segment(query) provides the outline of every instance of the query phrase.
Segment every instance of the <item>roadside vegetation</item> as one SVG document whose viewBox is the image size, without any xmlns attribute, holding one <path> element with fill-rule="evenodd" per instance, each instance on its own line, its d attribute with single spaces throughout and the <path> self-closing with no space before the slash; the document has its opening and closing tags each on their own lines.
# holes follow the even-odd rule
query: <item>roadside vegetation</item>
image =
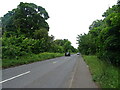
<svg viewBox="0 0 120 90">
<path fill-rule="evenodd" d="M 118 78 L 120 77 L 119 72 L 120 74 L 120 70 L 116 67 L 110 64 L 111 63 L 107 63 L 104 61 L 102 61 L 97 58 L 97 56 L 93 55 L 88 55 L 90 56 L 86 55 L 83 55 L 83 57 L 85 61 L 88 65 L 93 78 L 93 82 L 94 80 L 98 85 L 99 86 L 102 88 L 119 88 L 120 87 L 120 83 Z"/>
<path fill-rule="evenodd" d="M 82 55 L 86 55 L 88 56 L 83 56 L 85 60 L 88 64 L 90 67 L 91 71 L 93 75 L 93 80 L 98 82 L 101 86 L 103 88 L 118 88 L 118 82 L 119 78 L 118 77 L 118 72 L 116 71 L 120 70 L 120 1 L 118 0 L 117 4 L 112 6 L 112 7 L 107 9 L 103 14 L 103 19 L 99 20 L 95 20 L 90 26 L 89 28 L 89 32 L 86 34 L 84 34 L 78 35 L 77 40 L 79 45 L 78 48 Z M 120 88 L 120 83 L 119 86 Z M 92 55 L 94 56 L 91 56 Z"/>
<path fill-rule="evenodd" d="M 2 29 L 2 36 L 0 39 L 1 41 L 2 39 L 2 61 L 3 67 L 6 67 L 18 65 L 35 61 L 52 58 L 63 55 L 63 53 L 68 52 L 66 51 L 75 52 L 78 50 L 72 46 L 70 41 L 67 39 L 59 39 L 55 40 L 53 35 L 50 36 L 49 33 L 49 24 L 47 23 L 47 19 L 49 19 L 49 17 L 48 13 L 44 8 L 33 3 L 24 3 L 22 2 L 17 6 L 18 7 L 14 9 L 5 14 L 4 16 L 0 18 L 0 21 Z M 49 53 L 44 53 L 44 52 L 48 52 Z M 57 54 L 57 53 L 61 53 L 62 54 Z M 42 55 L 44 56 L 41 56 Z"/>
<path fill-rule="evenodd" d="M 11 59 L 3 59 L 2 62 L 2 67 L 5 68 L 16 66 L 20 65 L 27 64 L 34 62 L 41 61 L 53 58 L 62 56 L 65 54 L 59 53 L 53 53 L 45 52 L 43 53 L 37 54 L 33 54 L 25 56 L 19 57 L 17 60 L 16 58 L 9 60 Z"/>
</svg>

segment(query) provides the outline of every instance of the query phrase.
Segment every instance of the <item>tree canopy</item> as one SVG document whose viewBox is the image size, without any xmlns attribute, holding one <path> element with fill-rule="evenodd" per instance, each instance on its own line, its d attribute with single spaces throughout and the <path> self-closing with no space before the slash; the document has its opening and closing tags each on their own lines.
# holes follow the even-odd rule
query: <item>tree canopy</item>
<svg viewBox="0 0 120 90">
<path fill-rule="evenodd" d="M 120 5 L 120 1 L 118 0 L 117 5 L 113 5 L 112 8 L 108 8 L 103 14 L 104 19 L 102 20 L 98 20 L 92 21 L 94 22 L 90 25 L 89 29 L 89 33 L 87 34 L 82 35 L 78 35 L 78 38 L 77 36 L 79 46 L 78 48 L 81 53 L 86 54 L 97 54 L 97 55 L 100 59 L 105 60 L 113 64 L 118 66 L 119 64 L 120 66 L 120 47 L 119 49 L 120 43 Z"/>
<path fill-rule="evenodd" d="M 63 53 L 69 49 L 70 50 L 73 52 L 74 52 L 77 50 L 72 46 L 70 41 L 66 39 L 62 40 L 54 40 L 54 36 L 53 35 L 49 36 L 49 26 L 47 22 L 47 20 L 49 17 L 48 13 L 47 12 L 44 8 L 33 3 L 25 3 L 21 2 L 16 8 L 11 11 L 10 11 L 4 15 L 4 16 L 0 18 L 0 21 L 2 21 L 2 26 L 1 26 L 3 31 L 2 33 L 3 35 L 2 40 L 2 44 L 3 56 L 2 54 L 3 59 L 9 58 L 7 59 L 17 58 L 20 56 L 22 56 L 30 54 L 38 54 L 44 52 L 55 52 Z M 68 42 L 70 43 L 67 43 Z"/>
<path fill-rule="evenodd" d="M 12 34 L 17 34 L 21 33 L 24 34 L 29 37 L 31 36 L 32 37 L 34 31 L 37 30 L 44 28 L 49 31 L 49 26 L 47 22 L 44 20 L 46 20 L 50 17 L 49 16 L 47 12 L 43 7 L 35 5 L 36 4 L 30 3 L 25 3 L 21 2 L 17 7 L 18 8 L 16 8 L 11 11 L 10 11 L 2 17 L 2 26 L 3 34 L 5 31 L 10 32 L 7 34 L 14 35 Z"/>
</svg>

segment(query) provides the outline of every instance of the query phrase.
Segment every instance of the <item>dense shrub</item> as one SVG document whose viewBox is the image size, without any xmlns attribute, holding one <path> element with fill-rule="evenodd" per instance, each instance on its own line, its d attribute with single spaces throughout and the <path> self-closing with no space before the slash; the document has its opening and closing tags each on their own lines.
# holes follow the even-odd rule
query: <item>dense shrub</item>
<svg viewBox="0 0 120 90">
<path fill-rule="evenodd" d="M 16 36 L 12 36 L 8 38 L 4 36 L 3 35 L 2 42 L 2 49 L 3 53 L 2 51 L 2 57 L 5 58 L 9 58 L 9 59 L 13 58 L 17 58 L 19 56 L 23 56 L 27 54 L 28 53 L 35 53 L 39 51 L 40 51 L 39 48 L 38 43 L 40 43 L 39 40 L 32 39 L 28 38 L 30 39 L 24 37 L 22 34 L 21 36 L 17 37 Z"/>
<path fill-rule="evenodd" d="M 45 52 L 57 52 L 62 53 L 66 50 L 63 49 L 70 49 L 75 52 L 77 50 L 72 46 L 70 41 L 66 39 L 62 40 L 57 40 L 57 44 L 55 41 L 54 43 L 54 36 L 49 36 L 49 26 L 47 22 L 46 21 L 49 17 L 48 13 L 47 12 L 44 8 L 33 3 L 25 3 L 21 2 L 17 7 L 17 8 L 14 9 L 5 14 L 4 16 L 0 18 L 2 22 L 2 32 L 3 36 L 2 41 L 2 53 L 3 59 L 11 59 L 16 58 L 16 59 L 21 56 L 24 56 L 28 54 L 37 54 Z M 65 43 L 70 42 L 67 44 Z M 66 44 L 66 46 L 63 45 Z"/>
<path fill-rule="evenodd" d="M 118 5 L 114 5 L 113 7 L 108 9 L 103 15 L 104 19 L 102 20 L 97 20 L 92 23 L 89 28 L 90 30 L 88 34 L 80 35 L 78 35 L 78 38 L 79 48 L 78 48 L 80 52 L 87 55 L 90 54 L 97 54 L 98 57 L 102 60 L 104 60 L 117 66 L 120 66 L 120 47 L 119 49 L 120 45 L 120 11 L 119 13 L 120 9 L 120 6 Z"/>
</svg>

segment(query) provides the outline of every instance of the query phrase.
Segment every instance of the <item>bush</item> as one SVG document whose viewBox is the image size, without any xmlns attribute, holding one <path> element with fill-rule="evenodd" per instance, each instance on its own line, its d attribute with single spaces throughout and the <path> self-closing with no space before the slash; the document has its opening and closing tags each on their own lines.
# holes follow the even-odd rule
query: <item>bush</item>
<svg viewBox="0 0 120 90">
<path fill-rule="evenodd" d="M 22 35 L 18 37 L 14 36 L 12 36 L 8 38 L 3 36 L 2 41 L 2 52 L 3 50 L 2 55 L 3 59 L 6 58 L 10 59 L 13 58 L 17 58 L 19 56 L 23 56 L 28 54 L 29 52 L 29 54 L 32 53 L 40 53 L 40 49 L 39 51 L 40 46 L 39 45 L 40 41 L 38 40 L 27 38 L 26 38 Z"/>
</svg>

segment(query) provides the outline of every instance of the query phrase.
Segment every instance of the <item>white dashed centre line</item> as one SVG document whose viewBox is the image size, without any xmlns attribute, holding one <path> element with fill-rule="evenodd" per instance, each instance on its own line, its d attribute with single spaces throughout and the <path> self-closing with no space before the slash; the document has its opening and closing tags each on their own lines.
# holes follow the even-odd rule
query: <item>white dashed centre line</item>
<svg viewBox="0 0 120 90">
<path fill-rule="evenodd" d="M 53 62 L 53 64 L 54 64 L 58 62 Z"/>
<path fill-rule="evenodd" d="M 0 83 L 3 83 L 11 80 L 24 75 L 30 73 L 30 71 L 28 71 L 24 73 L 18 75 L 5 80 L 1 81 Z"/>
</svg>

